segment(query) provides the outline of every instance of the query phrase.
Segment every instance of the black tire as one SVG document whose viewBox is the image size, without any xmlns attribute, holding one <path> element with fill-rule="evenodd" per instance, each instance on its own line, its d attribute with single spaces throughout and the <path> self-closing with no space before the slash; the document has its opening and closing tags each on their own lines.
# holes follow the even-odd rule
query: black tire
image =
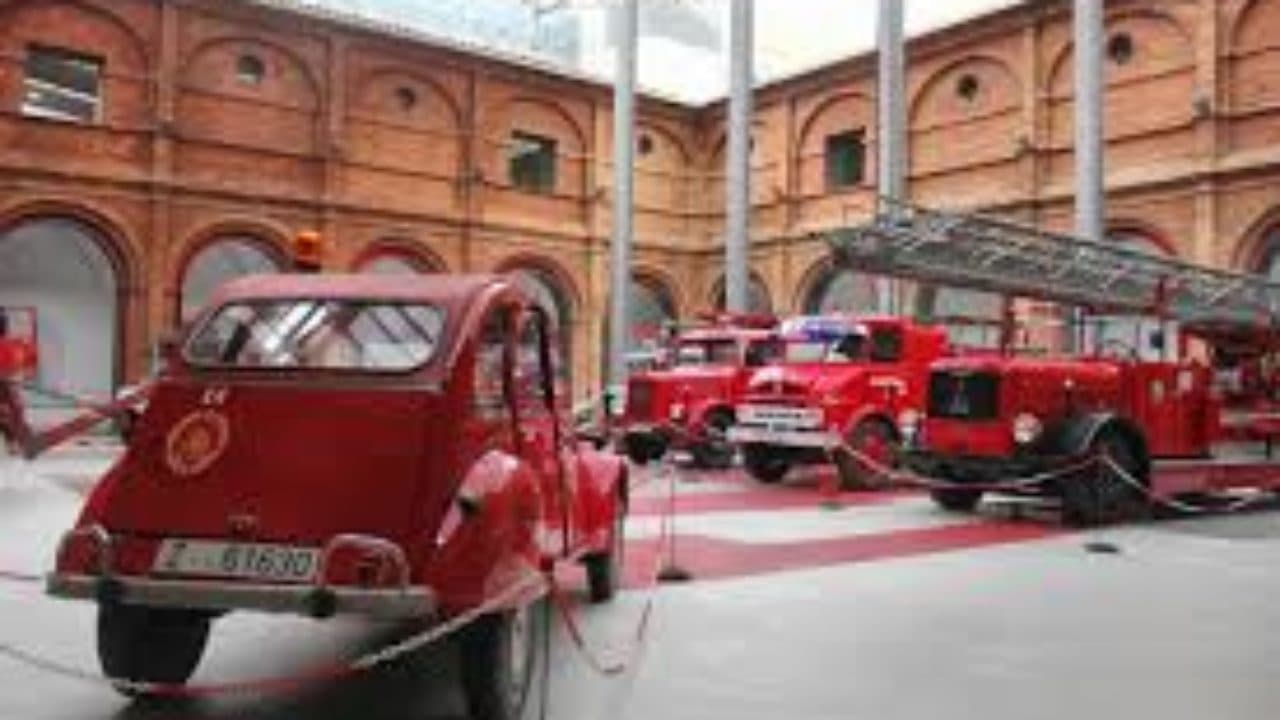
<svg viewBox="0 0 1280 720">
<path fill-rule="evenodd" d="M 620 582 L 624 559 L 624 540 L 626 511 L 622 500 L 618 499 L 616 503 L 615 515 L 611 534 L 609 551 L 587 555 L 583 560 L 587 575 L 589 599 L 593 603 L 603 603 L 612 600 L 616 595 Z"/>
<path fill-rule="evenodd" d="M 732 466 L 734 457 L 734 448 L 727 438 L 728 432 L 734 421 L 734 417 L 729 410 L 720 409 L 709 413 L 704 423 L 703 437 L 690 448 L 695 465 L 705 469 L 726 469 Z"/>
<path fill-rule="evenodd" d="M 546 611 L 545 603 L 538 602 L 516 610 L 485 615 L 463 628 L 460 633 L 460 676 L 470 718 L 474 720 L 518 720 L 523 716 L 533 682 L 538 640 L 538 613 Z"/>
<path fill-rule="evenodd" d="M 889 448 L 891 456 L 886 463 L 889 467 L 894 467 L 901 448 L 900 441 L 896 432 L 890 424 L 878 419 L 868 419 L 860 422 L 849 432 L 846 441 L 851 448 L 862 449 L 871 441 L 882 443 Z M 835 452 L 835 462 L 842 489 L 849 490 L 867 490 L 880 489 L 888 486 L 888 479 L 864 466 L 863 462 L 846 452 Z"/>
<path fill-rule="evenodd" d="M 1151 506 L 1144 494 L 1113 469 L 1099 461 L 1070 477 L 1064 478 L 1060 485 L 1063 523 L 1073 527 L 1093 527 L 1107 524 L 1140 519 L 1148 515 Z M 1105 429 L 1091 442 L 1088 457 L 1103 458 L 1108 457 L 1132 479 L 1145 485 L 1148 481 L 1140 452 L 1131 441 L 1118 431 Z"/>
<path fill-rule="evenodd" d="M 646 435 L 632 435 L 625 439 L 625 451 L 628 458 L 634 464 L 643 466 L 661 458 L 666 453 L 666 442 L 659 437 Z"/>
<path fill-rule="evenodd" d="M 207 643 L 211 622 L 209 615 L 195 611 L 152 608 L 119 604 L 105 604 L 99 607 L 97 630 L 98 656 L 103 673 L 110 679 L 177 685 L 185 683 L 195 671 Z M 134 697 L 141 695 L 134 689 L 119 687 L 121 693 Z"/>
<path fill-rule="evenodd" d="M 743 459 L 746 470 L 754 479 L 766 484 L 780 483 L 790 469 L 791 463 L 775 449 L 766 445 L 748 445 L 743 448 Z"/>
<path fill-rule="evenodd" d="M 971 513 L 975 511 L 983 495 L 983 490 L 960 488 L 935 488 L 930 491 L 930 496 L 936 505 L 949 512 L 962 513 Z"/>
</svg>

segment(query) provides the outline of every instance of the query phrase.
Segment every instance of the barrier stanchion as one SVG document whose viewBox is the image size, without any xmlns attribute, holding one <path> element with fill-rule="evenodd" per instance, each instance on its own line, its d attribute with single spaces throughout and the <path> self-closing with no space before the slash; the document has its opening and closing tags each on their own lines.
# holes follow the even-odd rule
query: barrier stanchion
<svg viewBox="0 0 1280 720">
<path fill-rule="evenodd" d="M 831 511 L 837 511 L 845 508 L 841 499 L 841 492 L 839 472 L 829 472 L 824 467 L 819 482 L 819 490 L 822 497 L 820 508 Z"/>
<path fill-rule="evenodd" d="M 676 515 L 676 487 L 674 467 L 667 463 L 663 463 L 668 485 L 667 494 L 668 535 L 666 539 L 666 555 L 665 562 L 657 576 L 658 581 L 664 583 L 680 583 L 687 582 L 693 579 L 693 574 L 685 568 L 678 564 L 676 557 L 676 549 L 677 545 L 675 521 Z"/>
</svg>

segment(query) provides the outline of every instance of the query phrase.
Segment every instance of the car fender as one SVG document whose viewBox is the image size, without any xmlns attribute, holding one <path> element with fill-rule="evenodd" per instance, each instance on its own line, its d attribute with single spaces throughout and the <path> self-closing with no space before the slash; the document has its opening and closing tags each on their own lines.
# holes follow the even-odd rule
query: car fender
<svg viewBox="0 0 1280 720">
<path fill-rule="evenodd" d="M 603 552 L 609 549 L 615 513 L 625 513 L 630 497 L 628 466 L 619 456 L 590 450 L 578 452 L 578 482 L 577 515 L 582 541 L 582 547 L 587 553 Z"/>
<path fill-rule="evenodd" d="M 480 457 L 467 472 L 454 494 L 437 533 L 434 553 L 423 580 L 437 593 L 442 607 L 448 612 L 458 612 L 480 604 L 540 570 L 544 556 L 558 552 L 559 544 L 546 522 L 536 473 L 527 463 L 515 456 L 499 450 L 492 450 Z M 534 591 L 531 596 L 518 598 L 510 604 L 517 607 L 539 593 Z"/>
</svg>

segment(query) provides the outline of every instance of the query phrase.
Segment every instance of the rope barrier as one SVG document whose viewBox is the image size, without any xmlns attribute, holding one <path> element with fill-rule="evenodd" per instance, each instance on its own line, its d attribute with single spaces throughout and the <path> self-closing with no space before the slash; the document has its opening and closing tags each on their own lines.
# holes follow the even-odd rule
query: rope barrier
<svg viewBox="0 0 1280 720">
<path fill-rule="evenodd" d="M 541 574 L 534 574 L 512 585 L 483 603 L 406 639 L 347 662 L 323 665 L 292 675 L 284 677 L 194 685 L 144 682 L 121 678 L 111 678 L 38 655 L 4 642 L 0 642 L 0 655 L 25 665 L 65 678 L 99 686 L 113 687 L 124 692 L 158 697 L 187 698 L 234 695 L 250 695 L 285 692 L 320 682 L 331 681 L 363 673 L 392 662 L 449 636 L 483 616 L 500 609 L 531 590 L 547 588 L 547 580 Z"/>
<path fill-rule="evenodd" d="M 1259 504 L 1264 500 L 1273 500 L 1275 495 L 1263 494 L 1242 498 L 1223 506 L 1214 507 L 1200 506 L 1184 502 L 1171 497 L 1158 496 L 1149 486 L 1131 473 L 1109 456 L 1103 456 L 1102 461 L 1115 476 L 1127 485 L 1143 494 L 1151 502 L 1181 513 L 1196 515 L 1227 514 L 1238 512 Z"/>
</svg>

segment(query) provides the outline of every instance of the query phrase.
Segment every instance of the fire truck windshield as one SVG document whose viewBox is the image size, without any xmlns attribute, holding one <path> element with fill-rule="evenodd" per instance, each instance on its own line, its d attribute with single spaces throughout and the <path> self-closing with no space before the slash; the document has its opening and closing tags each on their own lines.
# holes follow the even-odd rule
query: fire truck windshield
<svg viewBox="0 0 1280 720">
<path fill-rule="evenodd" d="M 218 367 L 286 369 L 307 368 L 391 372 L 412 370 L 425 364 L 437 353 L 445 318 L 439 309 L 428 305 L 306 299 L 232 303 L 221 308 L 203 323 L 187 343 L 185 354 L 188 361 L 197 366 Z"/>
<path fill-rule="evenodd" d="M 783 362 L 791 364 L 811 364 L 861 362 L 869 359 L 870 346 L 865 335 L 851 333 L 838 338 L 822 339 L 794 338 L 784 341 Z"/>
<path fill-rule="evenodd" d="M 676 365 L 681 366 L 715 366 L 736 365 L 738 361 L 738 343 L 730 338 L 722 340 L 710 340 L 684 341 L 679 344 L 676 355 Z"/>
</svg>

